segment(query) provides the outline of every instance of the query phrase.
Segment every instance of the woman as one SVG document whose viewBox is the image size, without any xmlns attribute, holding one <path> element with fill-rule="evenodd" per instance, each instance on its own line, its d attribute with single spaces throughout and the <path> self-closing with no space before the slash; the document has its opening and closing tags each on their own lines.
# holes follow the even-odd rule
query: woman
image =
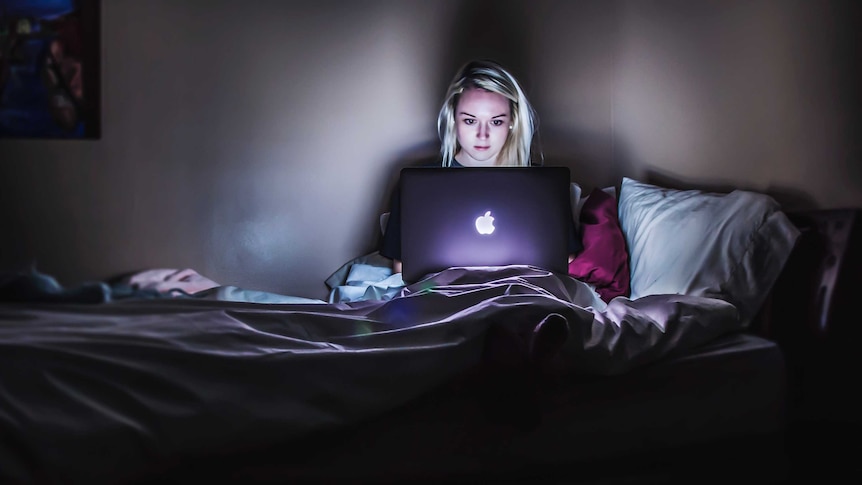
<svg viewBox="0 0 862 485">
<path fill-rule="evenodd" d="M 497 64 L 489 61 L 472 61 L 462 67 L 451 82 L 438 117 L 438 134 L 441 140 L 442 166 L 529 166 L 531 144 L 537 123 L 537 117 L 518 82 L 510 73 Z"/>
<path fill-rule="evenodd" d="M 475 60 L 467 63 L 460 68 L 450 84 L 443 104 L 438 115 L 438 132 L 441 142 L 441 167 L 518 166 L 530 166 L 531 145 L 538 123 L 536 114 L 515 77 L 497 63 L 485 60 Z M 379 252 L 383 256 L 392 259 L 393 272 L 401 273 L 400 220 L 400 199 L 398 186 L 391 196 L 390 213 Z M 569 244 L 570 254 L 576 254 L 582 247 L 574 232 Z"/>
</svg>

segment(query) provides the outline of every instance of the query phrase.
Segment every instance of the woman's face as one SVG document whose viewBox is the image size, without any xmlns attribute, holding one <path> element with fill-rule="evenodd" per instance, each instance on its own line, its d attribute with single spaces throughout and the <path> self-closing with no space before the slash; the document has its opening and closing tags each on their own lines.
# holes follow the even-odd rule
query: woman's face
<svg viewBox="0 0 862 485">
<path fill-rule="evenodd" d="M 500 94 L 477 88 L 469 88 L 462 93 L 458 100 L 455 112 L 456 136 L 460 147 L 454 158 L 464 166 L 491 166 L 499 164 L 498 156 L 504 145 L 510 132 L 511 117 L 509 100 Z"/>
</svg>

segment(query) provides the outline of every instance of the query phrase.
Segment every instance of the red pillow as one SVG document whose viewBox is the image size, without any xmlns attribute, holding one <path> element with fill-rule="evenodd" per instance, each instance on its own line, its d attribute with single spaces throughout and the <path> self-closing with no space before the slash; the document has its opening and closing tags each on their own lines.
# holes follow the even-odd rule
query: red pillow
<svg viewBox="0 0 862 485">
<path fill-rule="evenodd" d="M 568 272 L 571 276 L 593 285 L 601 298 L 606 302 L 617 296 L 630 296 L 630 277 L 626 242 L 619 223 L 616 198 L 596 187 L 585 201 L 580 213 L 581 236 L 584 249 L 569 263 Z"/>
</svg>

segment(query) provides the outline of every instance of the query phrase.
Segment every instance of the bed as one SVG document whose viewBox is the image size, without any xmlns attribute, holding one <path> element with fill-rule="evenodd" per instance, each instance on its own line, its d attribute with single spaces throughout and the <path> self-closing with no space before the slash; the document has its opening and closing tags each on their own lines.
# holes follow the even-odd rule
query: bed
<svg viewBox="0 0 862 485">
<path fill-rule="evenodd" d="M 21 278 L 6 278 L 0 298 L 0 481 L 16 483 L 135 483 L 213 480 L 283 483 L 451 482 L 560 480 L 606 483 L 611 479 L 688 480 L 708 466 L 713 476 L 760 473 L 769 480 L 786 474 L 785 437 L 789 388 L 786 355 L 774 330 L 787 323 L 770 317 L 769 307 L 791 304 L 775 294 L 789 265 L 809 267 L 822 251 L 798 256 L 799 242 L 817 227 L 788 215 L 767 195 L 738 190 L 728 193 L 671 189 L 624 178 L 618 190 L 595 190 L 585 197 L 573 191 L 573 207 L 585 240 L 585 252 L 566 276 L 529 266 L 450 268 L 406 286 L 372 253 L 347 262 L 326 281 L 332 290 L 328 300 L 312 300 L 215 284 L 190 296 L 166 291 L 122 293 L 108 282 L 72 291 L 22 289 Z"/>
</svg>

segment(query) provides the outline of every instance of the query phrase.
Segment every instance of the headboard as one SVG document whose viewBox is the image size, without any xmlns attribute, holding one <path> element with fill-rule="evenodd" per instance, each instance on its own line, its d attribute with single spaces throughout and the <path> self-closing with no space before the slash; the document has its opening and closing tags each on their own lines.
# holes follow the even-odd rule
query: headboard
<svg viewBox="0 0 862 485">
<path fill-rule="evenodd" d="M 828 416 L 838 421 L 858 414 L 858 406 L 862 404 L 852 391 L 853 383 L 859 378 L 851 372 L 859 366 L 857 355 L 862 331 L 862 322 L 853 320 L 853 290 L 857 278 L 862 277 L 862 209 L 829 209 L 789 212 L 788 216 L 800 230 L 801 234 L 786 265 L 761 312 L 755 332 L 775 341 L 780 345 L 787 361 L 791 398 L 798 413 L 808 418 Z"/>
<path fill-rule="evenodd" d="M 802 233 L 773 289 L 761 321 L 761 333 L 777 340 L 793 337 L 824 340 L 832 338 L 836 332 L 841 332 L 848 323 L 840 321 L 846 317 L 853 277 L 859 275 L 860 223 L 861 209 L 831 209 L 791 212 L 786 214 Z"/>
</svg>

